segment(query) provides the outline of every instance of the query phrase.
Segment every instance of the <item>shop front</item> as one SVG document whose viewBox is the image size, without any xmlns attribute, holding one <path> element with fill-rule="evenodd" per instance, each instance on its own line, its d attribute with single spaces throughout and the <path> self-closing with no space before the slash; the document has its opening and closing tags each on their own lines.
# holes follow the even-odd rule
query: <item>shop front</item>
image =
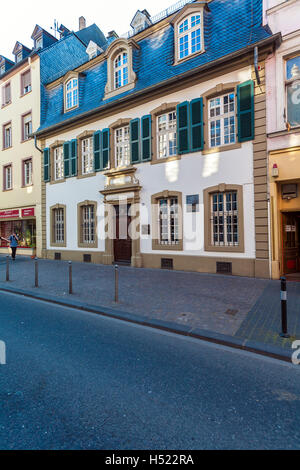
<svg viewBox="0 0 300 470">
<path fill-rule="evenodd" d="M 24 208 L 4 210 L 0 210 L 0 236 L 7 239 L 12 233 L 16 233 L 19 239 L 19 247 L 18 254 L 32 256 L 36 254 L 36 227 L 35 208 Z M 0 240 L 0 253 L 4 253 L 7 254 L 9 250 L 9 244 L 4 240 Z"/>
</svg>

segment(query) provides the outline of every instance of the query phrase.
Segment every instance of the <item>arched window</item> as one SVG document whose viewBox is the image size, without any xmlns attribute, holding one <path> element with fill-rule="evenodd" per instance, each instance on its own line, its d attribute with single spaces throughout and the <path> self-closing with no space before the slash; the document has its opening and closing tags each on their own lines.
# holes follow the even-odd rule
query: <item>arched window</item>
<svg viewBox="0 0 300 470">
<path fill-rule="evenodd" d="M 184 19 L 178 26 L 178 43 L 179 59 L 183 59 L 188 56 L 201 51 L 202 49 L 202 34 L 201 30 L 202 26 L 201 15 L 200 13 L 198 14 L 193 14 Z"/>
<path fill-rule="evenodd" d="M 66 84 L 66 110 L 71 109 L 77 106 L 78 106 L 78 79 L 76 78 L 71 78 Z"/>
<path fill-rule="evenodd" d="M 127 52 L 122 52 L 115 58 L 114 63 L 114 88 L 117 89 L 122 87 L 128 84 L 129 83 L 128 64 L 128 56 Z"/>
</svg>

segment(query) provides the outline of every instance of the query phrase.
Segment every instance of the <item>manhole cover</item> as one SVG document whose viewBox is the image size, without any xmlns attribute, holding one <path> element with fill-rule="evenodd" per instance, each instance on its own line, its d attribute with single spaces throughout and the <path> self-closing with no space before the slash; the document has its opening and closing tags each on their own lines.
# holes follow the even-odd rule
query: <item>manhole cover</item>
<svg viewBox="0 0 300 470">
<path fill-rule="evenodd" d="M 230 309 L 225 312 L 226 315 L 235 316 L 238 312 L 238 310 L 232 310 Z"/>
</svg>

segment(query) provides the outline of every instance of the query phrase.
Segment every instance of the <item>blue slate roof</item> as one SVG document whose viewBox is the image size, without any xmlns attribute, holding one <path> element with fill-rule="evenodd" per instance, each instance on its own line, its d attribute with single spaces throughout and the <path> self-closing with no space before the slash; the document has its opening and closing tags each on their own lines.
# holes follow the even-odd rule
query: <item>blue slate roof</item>
<svg viewBox="0 0 300 470">
<path fill-rule="evenodd" d="M 43 101 L 44 112 L 42 114 L 41 126 L 38 132 L 51 126 L 57 124 L 96 108 L 100 108 L 108 103 L 119 99 L 160 83 L 189 71 L 195 70 L 200 67 L 269 37 L 273 34 L 269 29 L 262 26 L 262 0 L 230 0 L 213 0 L 209 5 L 210 12 L 205 12 L 205 52 L 174 67 L 174 30 L 172 25 L 167 26 L 164 30 L 158 31 L 138 42 L 140 50 L 134 50 L 133 61 L 133 68 L 137 76 L 137 83 L 134 89 L 104 101 L 104 92 L 107 79 L 107 65 L 105 61 L 88 69 L 80 76 L 79 85 L 79 107 L 72 112 L 64 113 L 63 106 L 63 86 L 59 85 L 53 90 L 44 90 Z M 54 81 L 55 77 L 77 67 L 88 60 L 74 53 L 73 67 L 69 67 L 63 53 L 53 52 L 52 60 L 47 59 L 42 65 L 47 71 L 42 70 L 43 81 Z"/>
<path fill-rule="evenodd" d="M 104 50 L 106 49 L 107 45 L 107 41 L 104 35 L 101 30 L 100 30 L 96 24 L 94 24 L 90 26 L 79 31 L 75 33 L 78 38 L 87 46 L 88 46 L 89 42 L 92 41 L 94 42 Z"/>
</svg>

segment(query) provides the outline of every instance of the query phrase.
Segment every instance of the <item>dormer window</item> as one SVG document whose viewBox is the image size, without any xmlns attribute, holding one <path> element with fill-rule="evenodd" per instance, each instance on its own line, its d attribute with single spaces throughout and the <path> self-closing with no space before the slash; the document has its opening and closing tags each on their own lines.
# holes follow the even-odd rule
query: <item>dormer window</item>
<svg viewBox="0 0 300 470">
<path fill-rule="evenodd" d="M 5 65 L 4 64 L 0 66 L 0 75 L 4 74 L 5 72 Z"/>
<path fill-rule="evenodd" d="M 186 60 L 204 52 L 204 19 L 206 14 L 210 11 L 206 3 L 197 1 L 190 4 L 186 4 L 175 16 L 172 21 L 174 27 L 175 43 L 175 50 L 174 65 L 178 65 L 181 61 Z"/>
<path fill-rule="evenodd" d="M 65 92 L 66 100 L 65 99 L 66 106 L 66 110 L 69 110 L 78 106 L 78 79 L 76 78 L 72 78 L 67 82 L 65 86 L 66 88 L 66 94 Z"/>
<path fill-rule="evenodd" d="M 122 87 L 128 84 L 128 56 L 127 52 L 121 52 L 114 61 L 114 67 L 115 85 L 115 89 L 121 88 Z"/>
<path fill-rule="evenodd" d="M 135 87 L 137 77 L 133 69 L 133 49 L 140 49 L 133 39 L 127 40 L 122 38 L 118 38 L 109 46 L 105 53 L 107 60 L 107 83 L 105 89 L 105 94 L 104 99 L 110 98 L 119 94 L 130 90 Z"/>
<path fill-rule="evenodd" d="M 39 37 L 35 39 L 35 49 L 37 50 L 42 48 L 43 46 L 43 39 L 42 35 L 40 36 Z"/>
<path fill-rule="evenodd" d="M 178 45 L 179 49 L 179 58 L 182 59 L 188 56 L 197 52 L 201 51 L 201 14 L 197 15 L 192 15 L 184 20 L 179 26 L 178 37 L 179 41 Z"/>
<path fill-rule="evenodd" d="M 16 56 L 16 63 L 18 63 L 22 61 L 23 55 L 21 50 Z"/>
</svg>

